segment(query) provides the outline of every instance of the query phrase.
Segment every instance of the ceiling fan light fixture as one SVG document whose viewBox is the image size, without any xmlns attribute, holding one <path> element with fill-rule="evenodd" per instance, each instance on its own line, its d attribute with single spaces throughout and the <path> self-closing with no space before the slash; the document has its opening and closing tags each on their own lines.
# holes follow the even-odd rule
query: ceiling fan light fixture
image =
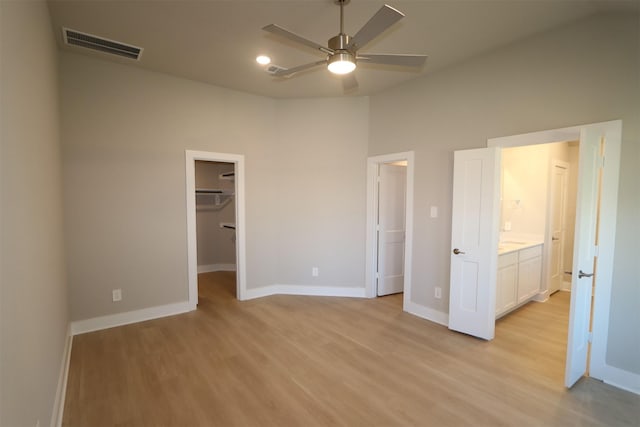
<svg viewBox="0 0 640 427">
<path fill-rule="evenodd" d="M 327 67 L 329 71 L 335 74 L 341 75 L 348 74 L 354 71 L 356 67 L 355 58 L 351 53 L 347 52 L 338 52 L 333 55 L 329 58 Z"/>
</svg>

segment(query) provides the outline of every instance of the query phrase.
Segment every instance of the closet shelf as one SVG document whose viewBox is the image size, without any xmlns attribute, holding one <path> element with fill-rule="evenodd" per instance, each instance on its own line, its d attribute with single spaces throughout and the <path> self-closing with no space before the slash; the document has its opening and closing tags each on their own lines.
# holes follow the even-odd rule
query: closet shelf
<svg viewBox="0 0 640 427">
<path fill-rule="evenodd" d="M 197 188 L 195 191 L 197 196 L 198 195 L 212 195 L 233 196 L 235 191 L 231 190 L 219 189 Z"/>
<path fill-rule="evenodd" d="M 219 179 L 222 180 L 234 180 L 235 178 L 235 171 L 230 171 L 232 172 L 227 172 L 219 174 Z"/>
</svg>

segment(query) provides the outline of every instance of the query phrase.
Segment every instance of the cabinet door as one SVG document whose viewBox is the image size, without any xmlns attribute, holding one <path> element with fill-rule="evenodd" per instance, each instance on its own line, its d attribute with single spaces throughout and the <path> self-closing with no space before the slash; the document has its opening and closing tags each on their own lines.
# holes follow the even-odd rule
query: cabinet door
<svg viewBox="0 0 640 427">
<path fill-rule="evenodd" d="M 540 290 L 541 276 L 541 257 L 536 257 L 521 261 L 520 261 L 518 269 L 518 288 L 517 292 L 518 298 L 518 303 L 523 302 L 537 294 Z"/>
<path fill-rule="evenodd" d="M 518 274 L 518 267 L 516 263 L 504 266 L 498 269 L 497 282 L 497 288 L 496 292 L 497 296 L 496 307 L 496 316 L 500 315 L 514 307 L 516 304 L 516 298 Z"/>
</svg>

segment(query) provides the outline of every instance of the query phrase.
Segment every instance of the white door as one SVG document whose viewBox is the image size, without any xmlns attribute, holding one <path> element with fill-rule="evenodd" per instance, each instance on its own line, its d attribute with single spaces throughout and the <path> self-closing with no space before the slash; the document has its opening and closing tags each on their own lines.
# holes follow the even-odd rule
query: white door
<svg viewBox="0 0 640 427">
<path fill-rule="evenodd" d="M 380 164 L 379 169 L 378 225 L 378 270 L 377 295 L 380 296 L 403 292 L 404 282 L 405 211 L 406 191 L 406 166 L 393 164 Z"/>
<path fill-rule="evenodd" d="M 499 208 L 501 153 L 499 146 L 480 149 L 456 151 L 454 157 L 450 288 L 449 328 L 464 333 L 489 340 L 494 338 L 495 319 L 497 259 L 499 228 Z"/>
<path fill-rule="evenodd" d="M 578 190 L 576 204 L 576 214 L 575 235 L 572 273 L 571 299 L 565 380 L 565 385 L 570 388 L 586 373 L 589 342 L 592 294 L 592 288 L 595 281 L 595 249 L 597 242 L 597 231 L 599 196 L 599 177 L 601 172 L 602 158 L 602 148 L 604 144 L 603 133 L 597 129 L 586 127 L 581 132 L 579 151 Z"/>
<path fill-rule="evenodd" d="M 549 294 L 553 293 L 561 289 L 564 278 L 564 265 L 565 219 L 568 178 L 568 166 L 557 162 L 552 165 L 551 186 L 551 252 L 550 263 Z"/>
</svg>

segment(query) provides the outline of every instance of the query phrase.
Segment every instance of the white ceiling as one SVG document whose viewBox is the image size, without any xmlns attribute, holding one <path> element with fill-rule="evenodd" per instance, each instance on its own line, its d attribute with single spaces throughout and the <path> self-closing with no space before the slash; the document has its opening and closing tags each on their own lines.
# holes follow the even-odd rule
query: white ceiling
<svg viewBox="0 0 640 427">
<path fill-rule="evenodd" d="M 279 98 L 342 96 L 343 90 L 339 78 L 332 75 L 323 67 L 288 78 L 274 78 L 255 62 L 257 54 L 266 54 L 272 57 L 274 64 L 287 68 L 323 59 L 321 53 L 304 46 L 300 46 L 260 30 L 266 24 L 275 23 L 322 45 L 339 32 L 339 7 L 330 0 L 95 0 L 49 0 L 50 12 L 60 48 L 113 61 L 251 93 Z M 640 2 L 609 0 L 442 0 L 387 0 L 388 4 L 403 12 L 407 16 L 364 48 L 360 52 L 429 54 L 426 65 L 420 71 L 410 71 L 360 64 L 355 72 L 360 86 L 352 95 L 369 95 L 527 37 L 597 13 L 612 10 L 638 14 Z M 63 44 L 61 27 L 69 28 L 144 48 L 141 61 L 134 61 Z M 369 0 L 353 0 L 345 8 L 345 32 L 352 35 L 386 2 Z"/>
</svg>

